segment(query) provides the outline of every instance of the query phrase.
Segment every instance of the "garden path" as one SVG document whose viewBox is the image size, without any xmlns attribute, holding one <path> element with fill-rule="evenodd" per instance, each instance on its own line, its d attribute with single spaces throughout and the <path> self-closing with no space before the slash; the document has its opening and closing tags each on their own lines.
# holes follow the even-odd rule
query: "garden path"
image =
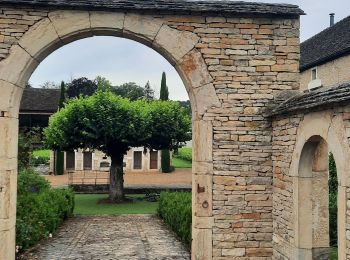
<svg viewBox="0 0 350 260">
<path fill-rule="evenodd" d="M 182 244 L 158 217 L 150 215 L 120 215 L 118 216 L 108 216 L 74 217 L 65 222 L 57 232 L 51 238 L 37 246 L 36 248 L 22 257 L 27 260 L 53 260 L 74 259 L 89 260 L 96 259 L 110 260 L 114 259 L 123 260 L 185 260 L 190 259 L 189 253 Z"/>
</svg>

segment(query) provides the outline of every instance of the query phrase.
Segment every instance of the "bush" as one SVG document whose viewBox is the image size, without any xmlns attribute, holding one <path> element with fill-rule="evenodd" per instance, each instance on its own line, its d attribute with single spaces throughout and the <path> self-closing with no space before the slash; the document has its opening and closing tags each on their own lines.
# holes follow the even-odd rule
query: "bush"
<svg viewBox="0 0 350 260">
<path fill-rule="evenodd" d="M 44 178 L 32 171 L 23 171 L 19 174 L 18 185 L 17 214 L 16 225 L 16 241 L 21 251 L 27 249 L 35 244 L 43 238 L 47 238 L 50 233 L 54 232 L 65 219 L 72 215 L 74 207 L 74 195 L 71 190 L 63 189 L 52 189 Z"/>
<path fill-rule="evenodd" d="M 159 215 L 165 222 L 178 236 L 187 246 L 191 247 L 191 237 L 192 215 L 192 202 L 191 193 L 162 192 L 160 196 L 159 203 L 157 211 Z"/>
<path fill-rule="evenodd" d="M 175 154 L 174 152 L 174 157 L 176 158 L 180 158 L 180 159 L 192 162 L 192 148 L 185 147 L 178 149 L 178 150 Z"/>
</svg>

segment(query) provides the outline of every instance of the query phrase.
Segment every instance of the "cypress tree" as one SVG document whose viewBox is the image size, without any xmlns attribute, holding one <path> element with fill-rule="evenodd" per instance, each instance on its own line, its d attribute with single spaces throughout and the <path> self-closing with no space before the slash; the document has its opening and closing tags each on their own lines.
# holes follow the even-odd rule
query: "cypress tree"
<svg viewBox="0 0 350 260">
<path fill-rule="evenodd" d="M 160 100 L 169 100 L 169 92 L 168 88 L 166 84 L 166 76 L 165 72 L 163 72 L 162 77 L 161 83 L 160 96 Z"/>
<path fill-rule="evenodd" d="M 64 173 L 64 152 L 60 151 L 56 151 L 56 156 L 55 173 L 58 175 L 63 175 Z M 62 80 L 60 88 L 60 95 L 59 106 L 58 108 L 59 110 L 64 107 L 64 105 L 66 98 L 66 87 L 64 82 Z"/>
<path fill-rule="evenodd" d="M 168 150 L 161 150 L 161 169 L 163 173 L 170 173 L 172 169 L 171 168 L 170 155 L 170 151 Z M 163 72 L 161 82 L 160 96 L 160 100 L 165 100 L 163 101 L 169 100 L 169 91 L 166 82 L 166 76 L 165 72 Z"/>
</svg>

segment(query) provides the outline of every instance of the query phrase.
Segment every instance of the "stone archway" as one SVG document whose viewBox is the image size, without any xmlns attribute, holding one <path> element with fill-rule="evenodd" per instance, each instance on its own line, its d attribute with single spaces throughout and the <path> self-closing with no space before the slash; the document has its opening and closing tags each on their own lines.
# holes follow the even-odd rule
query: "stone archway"
<svg viewBox="0 0 350 260">
<path fill-rule="evenodd" d="M 276 238 L 276 242 L 281 246 L 275 249 L 289 259 L 325 259 L 321 257 L 328 257 L 327 253 L 329 245 L 328 208 L 328 158 L 329 152 L 333 153 L 337 167 L 338 189 L 338 259 L 346 259 L 347 239 L 346 235 L 347 187 L 349 187 L 349 174 L 350 170 L 348 162 L 350 155 L 350 150 L 347 139 L 343 114 L 330 110 L 306 113 L 302 116 L 291 116 L 285 127 L 290 130 L 290 138 L 292 145 L 292 149 L 285 151 L 286 157 L 290 157 L 290 164 L 283 173 L 284 178 L 278 177 L 277 179 L 284 179 L 283 189 L 291 189 L 290 206 L 291 212 L 285 220 L 289 223 L 291 231 L 284 241 Z M 276 199 L 283 193 L 277 189 L 274 195 Z M 276 180 L 275 187 L 282 188 L 281 183 Z M 276 217 L 276 226 L 281 221 Z"/>
<path fill-rule="evenodd" d="M 66 44 L 79 39 L 100 35 L 107 36 L 117 36 L 132 39 L 151 47 L 160 53 L 176 68 L 183 80 L 189 95 L 193 111 L 193 150 L 204 149 L 211 155 L 211 146 L 212 134 L 210 121 L 203 121 L 202 118 L 208 108 L 221 106 L 212 83 L 213 79 L 210 75 L 201 53 L 194 49 L 199 39 L 195 34 L 187 31 L 182 32 L 169 27 L 164 19 L 156 18 L 145 15 L 118 13 L 92 12 L 82 11 L 56 11 L 51 13 L 45 18 L 34 24 L 10 50 L 9 56 L 0 63 L 0 87 L 6 91 L 2 98 L 5 102 L 1 110 L 6 112 L 2 118 L 4 135 L 3 139 L 8 147 L 14 148 L 8 150 L 8 157 L 13 158 L 11 166 L 6 168 L 9 178 L 10 190 L 5 182 L 5 188 L 10 193 L 4 193 L 2 202 L 9 203 L 2 206 L 8 210 L 4 217 L 10 219 L 11 223 L 6 222 L 3 228 L 11 229 L 7 232 L 12 241 L 6 248 L 14 248 L 14 236 L 13 232 L 16 200 L 16 181 L 14 172 L 16 168 L 16 153 L 18 129 L 17 120 L 20 101 L 23 90 L 32 73 L 42 60 L 55 50 Z M 205 197 L 194 194 L 194 201 L 211 203 L 211 190 L 209 178 L 198 177 L 197 182 L 206 188 Z M 198 218 L 202 215 L 210 216 L 207 209 L 201 209 L 201 213 L 196 212 Z M 205 161 L 209 158 L 199 158 L 194 155 L 194 169 L 197 161 Z M 6 256 L 6 259 L 12 259 L 12 256 Z M 207 173 L 211 169 L 203 169 Z M 200 239 L 208 240 L 208 236 Z M 196 236 L 194 236 L 194 244 L 196 241 Z"/>
<path fill-rule="evenodd" d="M 75 40 L 95 35 L 109 35 L 123 37 L 135 40 L 153 48 L 165 57 L 177 70 L 183 80 L 188 92 L 193 110 L 193 204 L 192 259 L 272 258 L 272 212 L 272 128 L 266 114 L 268 103 L 284 90 L 298 90 L 299 34 L 299 15 L 304 14 L 297 6 L 234 2 L 209 2 L 177 1 L 176 7 L 172 1 L 101 1 L 98 5 L 91 1 L 57 1 L 4 0 L 1 4 L 3 16 L 8 18 L 0 32 L 0 50 L 0 249 L 0 259 L 14 259 L 17 156 L 18 110 L 23 89 L 32 72 L 47 55 L 61 46 Z"/>
</svg>

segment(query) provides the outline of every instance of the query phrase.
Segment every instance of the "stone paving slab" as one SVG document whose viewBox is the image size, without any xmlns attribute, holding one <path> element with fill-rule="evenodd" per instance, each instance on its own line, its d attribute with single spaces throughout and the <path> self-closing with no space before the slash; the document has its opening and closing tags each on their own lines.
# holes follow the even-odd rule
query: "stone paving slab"
<svg viewBox="0 0 350 260">
<path fill-rule="evenodd" d="M 74 217 L 65 222 L 57 232 L 49 239 L 41 244 L 29 253 L 21 257 L 21 259 L 32 260 L 70 260 L 74 259 L 85 260 L 110 260 L 114 259 L 123 260 L 168 260 L 173 259 L 190 260 L 190 253 L 157 216 L 149 215 L 121 215 L 119 216 L 108 216 Z"/>
</svg>

